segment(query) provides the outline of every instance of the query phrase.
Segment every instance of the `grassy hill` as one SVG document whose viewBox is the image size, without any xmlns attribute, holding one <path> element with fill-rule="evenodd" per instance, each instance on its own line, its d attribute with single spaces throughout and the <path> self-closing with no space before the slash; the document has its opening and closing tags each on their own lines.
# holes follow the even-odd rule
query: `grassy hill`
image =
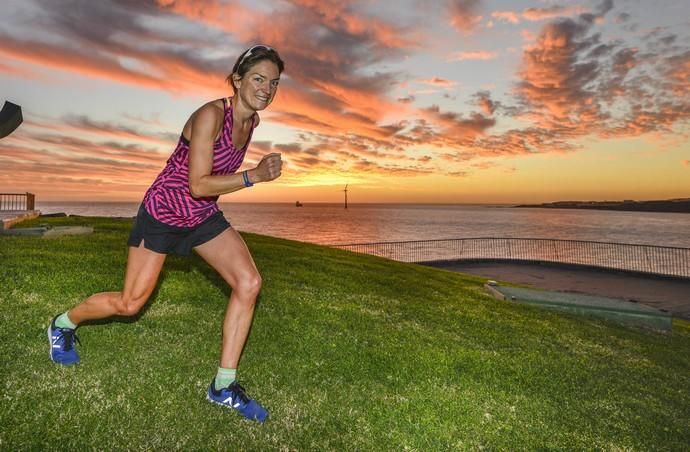
<svg viewBox="0 0 690 452">
<path fill-rule="evenodd" d="M 0 237 L 0 356 L 2 360 L 0 411 L 0 450 L 91 448 L 101 449 L 364 450 L 536 449 L 685 450 L 690 442 L 690 331 L 687 322 L 676 322 L 673 333 L 663 334 L 497 301 L 485 294 L 480 279 L 440 270 L 263 236 L 244 234 L 265 282 L 240 370 L 240 382 L 271 411 L 270 420 L 259 426 L 205 400 L 205 391 L 217 367 L 220 327 L 229 292 L 219 277 L 199 257 L 169 257 L 162 279 L 145 312 L 135 322 L 121 320 L 80 327 L 82 364 L 64 369 L 49 360 L 45 328 L 52 317 L 94 292 L 119 289 L 123 277 L 129 220 L 86 218 L 43 219 L 32 223 L 95 226 L 93 235 L 56 238 Z"/>
</svg>

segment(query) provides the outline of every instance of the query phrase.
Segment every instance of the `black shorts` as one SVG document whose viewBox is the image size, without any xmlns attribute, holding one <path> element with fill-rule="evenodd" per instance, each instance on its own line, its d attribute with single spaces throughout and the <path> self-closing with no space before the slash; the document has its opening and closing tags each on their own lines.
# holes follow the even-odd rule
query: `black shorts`
<svg viewBox="0 0 690 452">
<path fill-rule="evenodd" d="M 168 225 L 157 220 L 148 213 L 142 204 L 135 219 L 128 241 L 128 246 L 139 247 L 143 239 L 145 248 L 158 253 L 167 254 L 189 255 L 193 248 L 209 241 L 231 226 L 220 211 L 212 215 L 199 225 L 192 227 L 179 227 Z"/>
</svg>

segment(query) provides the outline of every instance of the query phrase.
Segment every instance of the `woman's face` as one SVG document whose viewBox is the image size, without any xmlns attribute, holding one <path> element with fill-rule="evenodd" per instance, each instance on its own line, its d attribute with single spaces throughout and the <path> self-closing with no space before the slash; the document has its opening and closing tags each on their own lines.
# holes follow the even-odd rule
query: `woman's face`
<svg viewBox="0 0 690 452">
<path fill-rule="evenodd" d="M 235 85 L 241 100 L 252 109 L 256 111 L 263 110 L 272 102 L 277 90 L 280 77 L 279 69 L 276 64 L 269 60 L 261 60 L 250 68 L 241 79 L 235 79 Z"/>
</svg>

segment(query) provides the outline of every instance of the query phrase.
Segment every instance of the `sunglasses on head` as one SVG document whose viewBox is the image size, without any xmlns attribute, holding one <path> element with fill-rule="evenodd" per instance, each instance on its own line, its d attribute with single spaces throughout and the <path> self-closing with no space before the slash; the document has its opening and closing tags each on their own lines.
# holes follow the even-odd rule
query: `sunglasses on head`
<svg viewBox="0 0 690 452">
<path fill-rule="evenodd" d="M 248 56 L 249 57 L 255 50 L 259 49 L 270 50 L 268 51 L 274 50 L 270 47 L 265 45 L 255 45 L 248 50 L 246 52 L 241 59 L 239 64 L 238 65 L 239 68 Z"/>
</svg>

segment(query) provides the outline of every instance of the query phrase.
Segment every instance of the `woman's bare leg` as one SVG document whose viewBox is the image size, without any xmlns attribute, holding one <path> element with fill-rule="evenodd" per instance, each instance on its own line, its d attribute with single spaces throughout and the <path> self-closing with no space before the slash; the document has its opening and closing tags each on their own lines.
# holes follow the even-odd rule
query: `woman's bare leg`
<svg viewBox="0 0 690 452">
<path fill-rule="evenodd" d="M 234 229 L 228 228 L 212 240 L 195 248 L 198 254 L 221 275 L 226 282 L 231 286 L 232 290 L 222 327 L 222 338 L 220 360 L 220 368 L 237 368 L 241 355 L 252 321 L 255 303 L 261 287 L 262 281 L 256 266 L 244 241 Z"/>
<path fill-rule="evenodd" d="M 142 241 L 139 247 L 129 247 L 127 265 L 123 290 L 119 292 L 104 292 L 95 294 L 68 311 L 68 317 L 73 323 L 78 324 L 88 320 L 104 319 L 115 315 L 132 316 L 139 312 L 146 302 L 153 291 L 167 255 L 154 252 L 145 248 Z"/>
</svg>

